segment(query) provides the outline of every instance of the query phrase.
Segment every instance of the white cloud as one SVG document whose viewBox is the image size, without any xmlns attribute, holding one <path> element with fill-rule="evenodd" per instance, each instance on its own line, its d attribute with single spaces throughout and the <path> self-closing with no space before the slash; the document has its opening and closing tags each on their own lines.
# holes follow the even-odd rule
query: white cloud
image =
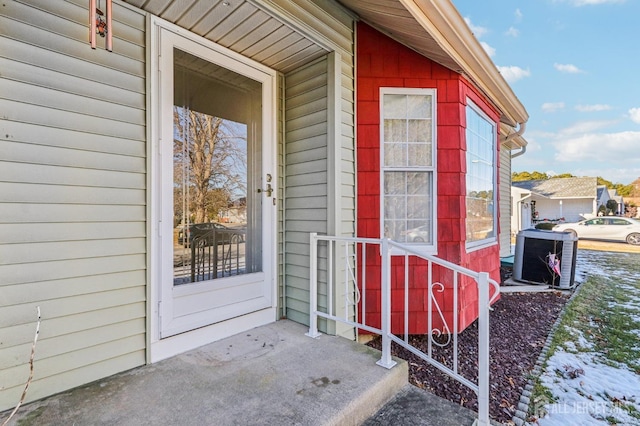
<svg viewBox="0 0 640 426">
<path fill-rule="evenodd" d="M 519 35 L 519 30 L 513 26 L 511 27 L 504 33 L 508 36 L 514 37 L 518 37 Z"/>
<path fill-rule="evenodd" d="M 526 70 L 517 66 L 498 66 L 497 68 L 508 83 L 513 83 L 523 78 L 528 77 L 532 74 L 530 72 L 527 68 Z"/>
<path fill-rule="evenodd" d="M 595 112 L 611 110 L 613 108 L 609 105 L 605 104 L 601 104 L 583 105 L 579 104 L 581 105 L 576 105 L 575 109 L 581 112 Z"/>
<path fill-rule="evenodd" d="M 514 13 L 516 21 L 516 22 L 520 22 L 522 20 L 523 16 L 523 15 L 520 9 L 518 8 L 517 8 Z"/>
<path fill-rule="evenodd" d="M 553 112 L 564 109 L 566 103 L 562 102 L 557 102 L 553 103 L 549 102 L 547 103 L 543 103 L 541 107 L 541 109 L 545 112 Z"/>
<path fill-rule="evenodd" d="M 604 128 L 620 123 L 616 121 L 602 121 L 583 121 L 557 132 L 533 130 L 525 132 L 525 136 L 528 142 L 527 153 L 514 159 L 513 163 L 514 169 L 520 171 L 547 170 L 551 169 L 560 173 L 571 173 L 577 176 L 601 176 L 610 181 L 627 184 L 640 177 L 640 150 L 636 149 L 640 141 L 640 132 L 607 132 Z"/>
<path fill-rule="evenodd" d="M 487 43 L 483 41 L 480 42 L 480 43 L 483 48 L 490 57 L 492 57 L 495 55 L 496 51 L 496 49 L 491 46 Z"/>
<path fill-rule="evenodd" d="M 598 120 L 591 121 L 584 121 L 578 122 L 566 128 L 562 129 L 556 134 L 558 139 L 565 138 L 569 138 L 575 135 L 586 135 L 616 124 L 616 121 Z"/>
<path fill-rule="evenodd" d="M 556 149 L 555 160 L 562 162 L 574 162 L 586 160 L 594 160 L 599 162 L 608 161 L 618 163 L 620 167 L 640 162 L 640 150 L 636 149 L 640 142 L 640 132 L 625 131 L 616 133 L 588 133 L 578 134 L 573 137 L 566 138 L 562 137 L 557 139 L 555 147 Z"/>
<path fill-rule="evenodd" d="M 488 29 L 484 27 L 474 25 L 469 17 L 465 17 L 464 20 L 467 24 L 476 37 L 476 38 L 480 38 L 489 31 L 488 30 Z"/>
<path fill-rule="evenodd" d="M 566 73 L 574 74 L 579 73 L 583 73 L 584 71 L 579 69 L 579 68 L 572 64 L 561 64 L 555 63 L 554 66 L 555 69 L 561 72 Z"/>
<path fill-rule="evenodd" d="M 628 112 L 631 119 L 633 121 L 636 123 L 640 124 L 640 108 L 631 108 Z"/>
</svg>

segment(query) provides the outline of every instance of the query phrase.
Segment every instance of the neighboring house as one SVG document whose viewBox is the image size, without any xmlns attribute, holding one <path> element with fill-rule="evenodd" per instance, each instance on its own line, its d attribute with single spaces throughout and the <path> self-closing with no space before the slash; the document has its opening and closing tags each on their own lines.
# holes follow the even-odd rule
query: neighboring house
<svg viewBox="0 0 640 426">
<path fill-rule="evenodd" d="M 532 208 L 532 194 L 530 190 L 519 188 L 516 186 L 511 186 L 511 193 L 512 210 L 511 221 L 511 230 L 514 236 L 519 231 L 523 229 L 528 229 L 533 227 Z"/>
<path fill-rule="evenodd" d="M 181 0 L 113 2 L 113 52 L 105 51 L 102 37 L 93 51 L 88 44 L 87 0 L 5 2 L 0 13 L 1 77 L 0 183 L 3 192 L 0 236 L 0 411 L 14 406 L 23 389 L 37 306 L 43 312 L 34 378 L 27 399 L 37 399 L 126 370 L 163 359 L 283 317 L 305 324 L 309 321 L 309 232 L 340 236 L 392 237 L 467 268 L 488 272 L 499 281 L 499 255 L 508 230 L 510 151 L 526 147 L 522 134 L 528 114 L 450 1 L 389 1 L 380 4 L 362 0 L 259 0 L 227 2 Z M 224 193 L 247 206 L 241 272 L 202 282 L 185 272 L 184 246 L 177 244 L 175 226 L 202 218 L 208 195 L 196 183 L 223 185 L 216 176 L 185 176 L 205 150 L 199 135 L 218 129 L 241 162 L 220 163 L 236 181 Z M 461 321 L 465 326 L 477 316 L 477 295 L 466 289 Z M 322 324 L 324 331 L 349 335 L 349 331 Z"/>
<path fill-rule="evenodd" d="M 596 215 L 600 204 L 608 200 L 608 191 L 599 188 L 596 178 L 586 177 L 576 177 L 572 178 L 555 178 L 544 180 L 536 180 L 513 182 L 511 191 L 513 207 L 512 228 L 515 232 L 532 227 L 537 221 L 556 221 L 575 222 L 583 219 L 584 215 Z"/>
<path fill-rule="evenodd" d="M 606 211 L 607 204 L 610 199 L 610 195 L 609 191 L 605 185 L 597 185 L 597 193 L 596 197 L 597 199 L 597 203 L 596 212 L 600 213 Z"/>
<path fill-rule="evenodd" d="M 608 191 L 609 199 L 616 201 L 617 205 L 616 210 L 613 214 L 618 215 L 624 215 L 625 211 L 624 201 L 625 203 L 625 201 L 623 196 L 619 195 L 618 194 L 616 189 L 609 189 Z"/>
</svg>

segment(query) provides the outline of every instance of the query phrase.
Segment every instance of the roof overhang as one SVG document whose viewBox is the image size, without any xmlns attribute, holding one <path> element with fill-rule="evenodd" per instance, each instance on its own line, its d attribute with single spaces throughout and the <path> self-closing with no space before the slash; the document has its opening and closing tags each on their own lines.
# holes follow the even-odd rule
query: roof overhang
<svg viewBox="0 0 640 426">
<path fill-rule="evenodd" d="M 358 14 L 362 20 L 387 34 L 394 39 L 446 67 L 464 76 L 491 101 L 500 112 L 501 122 L 512 129 L 501 127 L 501 133 L 506 136 L 528 120 L 528 113 L 450 0 L 386 0 L 382 1 L 360 0 L 338 0 Z M 526 141 L 522 139 L 514 143 L 526 145 Z"/>
</svg>

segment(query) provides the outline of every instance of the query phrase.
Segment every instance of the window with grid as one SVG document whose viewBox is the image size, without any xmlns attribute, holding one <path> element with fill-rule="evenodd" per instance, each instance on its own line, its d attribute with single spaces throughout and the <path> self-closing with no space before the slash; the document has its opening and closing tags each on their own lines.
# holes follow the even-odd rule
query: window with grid
<svg viewBox="0 0 640 426">
<path fill-rule="evenodd" d="M 436 244 L 435 197 L 435 181 L 436 123 L 435 116 L 436 94 L 434 89 L 411 89 L 383 88 L 381 92 L 381 117 L 382 129 L 381 133 L 382 145 L 381 153 L 382 235 L 398 242 L 419 244 L 428 249 L 434 249 Z"/>
<path fill-rule="evenodd" d="M 479 107 L 469 100 L 466 109 L 466 143 L 467 147 L 466 158 L 467 171 L 466 176 L 466 243 L 468 248 L 480 246 L 495 241 L 497 233 L 496 186 L 496 150 L 495 146 L 496 138 L 496 124 L 492 121 L 481 111 Z"/>
</svg>

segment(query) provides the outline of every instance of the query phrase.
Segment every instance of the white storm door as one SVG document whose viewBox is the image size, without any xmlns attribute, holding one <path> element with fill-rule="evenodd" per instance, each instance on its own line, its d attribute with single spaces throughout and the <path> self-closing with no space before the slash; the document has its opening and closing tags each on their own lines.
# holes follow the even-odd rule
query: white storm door
<svg viewBox="0 0 640 426">
<path fill-rule="evenodd" d="M 274 307 L 274 245 L 275 131 L 275 73 L 219 46 L 197 41 L 162 27 L 160 31 L 159 83 L 160 95 L 159 115 L 160 119 L 160 208 L 159 239 L 161 264 L 160 269 L 159 337 L 164 338 L 265 309 Z"/>
</svg>

